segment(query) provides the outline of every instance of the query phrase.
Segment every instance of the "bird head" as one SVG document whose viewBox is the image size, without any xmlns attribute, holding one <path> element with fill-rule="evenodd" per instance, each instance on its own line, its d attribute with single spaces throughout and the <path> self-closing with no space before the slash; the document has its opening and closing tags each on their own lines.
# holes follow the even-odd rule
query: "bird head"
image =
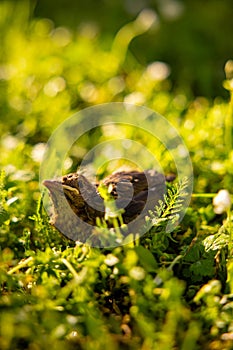
<svg viewBox="0 0 233 350">
<path fill-rule="evenodd" d="M 50 196 L 53 203 L 55 215 L 60 215 L 64 217 L 65 213 L 71 208 L 75 214 L 85 221 L 88 221 L 88 216 L 87 211 L 94 210 L 102 212 L 104 211 L 103 199 L 100 196 L 97 191 L 97 187 L 90 183 L 83 175 L 76 173 L 72 173 L 62 177 L 61 179 L 44 180 L 43 185 L 47 187 L 49 191 Z"/>
</svg>

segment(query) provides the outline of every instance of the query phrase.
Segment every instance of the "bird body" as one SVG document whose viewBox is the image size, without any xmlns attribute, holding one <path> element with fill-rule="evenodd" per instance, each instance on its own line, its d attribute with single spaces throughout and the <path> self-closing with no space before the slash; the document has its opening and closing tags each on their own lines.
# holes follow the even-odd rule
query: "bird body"
<svg viewBox="0 0 233 350">
<path fill-rule="evenodd" d="M 143 172 L 134 170 L 130 171 L 122 171 L 116 172 L 108 176 L 100 182 L 92 184 L 84 175 L 77 173 L 72 173 L 64 176 L 58 180 L 46 180 L 42 183 L 48 188 L 53 204 L 53 214 L 50 222 L 63 233 L 67 236 L 75 240 L 82 240 L 83 235 L 88 237 L 96 224 L 97 217 L 101 218 L 105 218 L 105 207 L 104 200 L 98 190 L 99 186 L 106 186 L 111 197 L 114 199 L 116 208 L 123 209 L 122 219 L 126 225 L 135 219 L 145 210 L 153 209 L 163 197 L 166 190 L 165 180 L 172 181 L 174 177 L 166 177 L 154 170 L 147 170 Z M 111 227 L 112 223 L 107 221 L 108 226 Z"/>
</svg>

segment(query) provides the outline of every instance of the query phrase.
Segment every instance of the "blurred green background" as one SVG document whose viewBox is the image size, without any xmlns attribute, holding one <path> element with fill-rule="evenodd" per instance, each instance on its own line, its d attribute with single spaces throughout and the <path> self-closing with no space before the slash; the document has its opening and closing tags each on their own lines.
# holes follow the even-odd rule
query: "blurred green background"
<svg viewBox="0 0 233 350">
<path fill-rule="evenodd" d="M 198 186 L 197 190 L 209 190 L 206 175 L 210 177 L 209 162 L 216 157 L 215 147 L 219 136 L 219 157 L 225 162 L 226 154 L 230 156 L 231 144 L 231 117 L 225 119 L 229 92 L 222 86 L 225 78 L 224 67 L 226 62 L 233 57 L 233 46 L 232 42 L 233 24 L 232 18 L 233 10 L 230 0 L 220 1 L 215 0 L 203 2 L 183 0 L 131 0 L 67 1 L 24 0 L 20 1 L 0 1 L 0 128 L 2 136 L 2 152 L 1 163 L 8 175 L 15 176 L 16 169 L 8 166 L 10 162 L 18 169 L 30 169 L 27 181 L 33 179 L 38 180 L 38 169 L 45 145 L 54 129 L 63 121 L 76 112 L 90 106 L 110 102 L 126 102 L 149 107 L 166 117 L 180 132 L 190 151 Z M 84 137 L 78 148 L 72 150 L 70 165 L 64 172 L 75 171 L 86 151 L 106 136 L 103 131 Z M 168 171 L 173 170 L 162 151 L 158 156 Z M 213 166 L 214 172 L 221 176 L 221 167 Z M 220 180 L 226 185 L 230 181 L 222 176 Z M 211 184 L 219 187 L 219 179 Z M 200 172 L 203 172 L 203 182 L 200 181 Z M 209 110 L 214 103 L 212 115 Z M 206 167 L 202 160 L 206 157 Z M 205 147 L 198 143 L 205 142 Z M 204 125 L 206 131 L 201 131 Z M 148 139 L 143 141 L 148 145 Z M 195 132 L 198 136 L 192 137 Z"/>
<path fill-rule="evenodd" d="M 107 46 L 122 26 L 136 17 L 141 10 L 146 8 L 153 9 L 157 15 L 156 24 L 148 32 L 133 40 L 130 46 L 130 51 L 143 66 L 157 60 L 167 62 L 171 68 L 171 77 L 174 88 L 183 88 L 189 93 L 214 97 L 220 95 L 226 96 L 222 83 L 224 76 L 223 68 L 226 61 L 233 56 L 233 45 L 232 41 L 233 29 L 233 8 L 231 0 L 208 0 L 204 2 L 200 0 L 117 0 L 109 1 L 105 0 L 67 1 L 61 0 L 53 1 L 39 0 L 32 3 L 31 15 L 35 17 L 42 17 L 51 18 L 57 26 L 65 25 L 74 29 L 88 22 L 93 24 L 101 37 L 102 44 Z"/>
</svg>

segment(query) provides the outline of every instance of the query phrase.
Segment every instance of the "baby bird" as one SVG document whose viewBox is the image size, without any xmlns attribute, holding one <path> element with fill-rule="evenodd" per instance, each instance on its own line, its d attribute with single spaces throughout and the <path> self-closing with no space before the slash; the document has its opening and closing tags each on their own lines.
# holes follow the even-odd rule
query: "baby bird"
<svg viewBox="0 0 233 350">
<path fill-rule="evenodd" d="M 125 224 L 129 223 L 140 215 L 143 210 L 153 209 L 158 202 L 163 196 L 166 191 L 166 181 L 173 181 L 176 176 L 170 175 L 166 176 L 154 170 L 147 170 L 144 172 L 134 170 L 130 171 L 122 171 L 116 172 L 106 177 L 100 182 L 92 184 L 86 177 L 78 173 L 72 173 L 64 176 L 59 180 L 46 180 L 42 183 L 48 188 L 53 205 L 53 214 L 50 222 L 60 231 L 71 239 L 85 241 L 88 237 L 96 224 L 96 217 L 105 218 L 105 211 L 104 200 L 101 196 L 98 190 L 100 185 L 106 186 L 110 195 L 115 201 L 116 208 L 123 209 L 122 217 Z M 111 227 L 111 222 L 107 222 L 108 226 Z"/>
</svg>

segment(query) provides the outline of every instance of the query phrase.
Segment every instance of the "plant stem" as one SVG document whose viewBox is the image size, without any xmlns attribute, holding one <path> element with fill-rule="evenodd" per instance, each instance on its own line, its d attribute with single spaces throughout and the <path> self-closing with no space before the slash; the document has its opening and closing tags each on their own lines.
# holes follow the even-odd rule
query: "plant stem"
<svg viewBox="0 0 233 350">
<path fill-rule="evenodd" d="M 19 264 L 9 270 L 8 273 L 8 275 L 10 275 L 24 267 L 27 266 L 28 263 L 33 260 L 33 257 L 30 257 L 28 258 L 23 261 L 18 263 Z"/>
<path fill-rule="evenodd" d="M 190 196 L 192 196 L 192 198 L 212 198 L 216 196 L 216 193 L 194 193 Z"/>
</svg>

